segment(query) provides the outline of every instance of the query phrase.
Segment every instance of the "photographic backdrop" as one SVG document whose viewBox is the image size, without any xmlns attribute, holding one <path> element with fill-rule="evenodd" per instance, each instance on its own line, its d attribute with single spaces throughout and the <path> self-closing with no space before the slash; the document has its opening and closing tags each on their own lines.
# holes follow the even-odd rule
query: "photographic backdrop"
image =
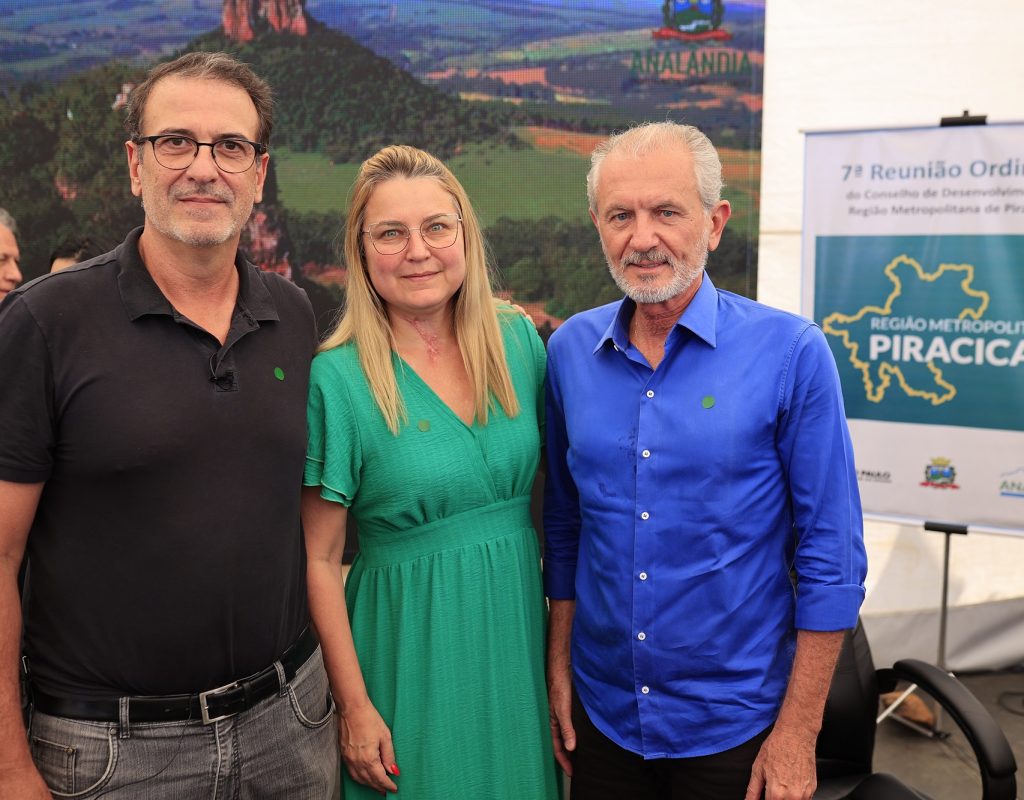
<svg viewBox="0 0 1024 800">
<path fill-rule="evenodd" d="M 308 291 L 324 327 L 343 300 L 345 268 L 336 250 L 350 186 L 361 161 L 389 142 L 414 144 L 444 158 L 465 185 L 486 229 L 500 288 L 529 309 L 543 332 L 574 312 L 618 298 L 586 212 L 585 179 L 590 151 L 602 137 L 638 121 L 672 119 L 700 126 L 721 150 L 733 219 L 709 266 L 717 286 L 753 296 L 756 284 L 764 18 L 764 1 L 698 0 L 522 0 L 515 2 L 436 0 L 77 0 L 3 0 L 0 7 L 0 201 L 18 219 L 26 280 L 48 271 L 52 247 L 65 236 L 88 234 L 116 244 L 143 216 L 129 189 L 124 152 L 123 108 L 126 95 L 151 65 L 187 50 L 226 50 L 251 64 L 276 90 L 277 112 L 266 196 L 249 221 L 242 245 L 253 262 L 289 277 Z"/>
</svg>

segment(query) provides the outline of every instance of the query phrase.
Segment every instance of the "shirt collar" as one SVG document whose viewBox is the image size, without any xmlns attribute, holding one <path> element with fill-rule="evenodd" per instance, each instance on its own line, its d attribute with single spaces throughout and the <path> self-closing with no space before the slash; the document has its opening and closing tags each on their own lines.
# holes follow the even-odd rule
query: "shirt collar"
<svg viewBox="0 0 1024 800">
<path fill-rule="evenodd" d="M 143 230 L 141 226 L 132 231 L 125 240 L 115 251 L 115 257 L 120 267 L 117 280 L 122 301 L 132 322 L 146 315 L 174 315 L 174 308 L 153 280 L 139 255 L 138 242 Z M 236 266 L 239 276 L 239 282 L 237 306 L 257 320 L 278 320 L 279 316 L 271 294 L 263 281 L 256 279 L 255 268 L 248 263 L 239 251 L 236 255 Z"/>
<path fill-rule="evenodd" d="M 697 292 L 675 325 L 687 329 L 712 347 L 716 347 L 716 329 L 718 297 L 717 290 L 706 271 Z M 625 351 L 629 345 L 629 324 L 636 307 L 636 303 L 626 296 L 620 303 L 609 325 L 598 341 L 594 349 L 595 354 L 610 341 L 618 350 Z"/>
</svg>

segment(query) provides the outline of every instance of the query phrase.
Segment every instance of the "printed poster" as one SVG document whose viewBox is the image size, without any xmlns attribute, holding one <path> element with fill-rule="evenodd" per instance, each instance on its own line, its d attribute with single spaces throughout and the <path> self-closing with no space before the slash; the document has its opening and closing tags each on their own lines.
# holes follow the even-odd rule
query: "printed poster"
<svg viewBox="0 0 1024 800">
<path fill-rule="evenodd" d="M 854 444 L 865 513 L 881 516 L 952 523 L 1024 533 L 1024 125 L 999 125 L 812 134 L 807 137 L 801 309 L 822 328 L 836 358 Z"/>
<path fill-rule="evenodd" d="M 388 143 L 420 146 L 445 160 L 467 188 L 490 244 L 499 290 L 527 308 L 544 336 L 573 313 L 619 298 L 586 210 L 585 181 L 591 150 L 604 137 L 642 121 L 671 119 L 699 126 L 719 148 L 734 215 L 709 265 L 717 286 L 753 296 L 756 288 L 765 0 L 594 0 L 585 4 L 548 0 L 472 3 L 453 0 L 133 0 L 10 0 L 0 6 L 0 204 L 17 218 L 26 280 L 46 272 L 58 241 L 89 235 L 108 250 L 144 218 L 129 190 L 122 123 L 126 98 L 150 66 L 186 50 L 227 50 L 248 63 L 275 88 L 277 110 L 265 196 L 243 232 L 243 248 L 253 262 L 297 282 L 310 296 L 322 329 L 332 323 L 343 300 L 347 269 L 335 246 L 359 163 Z"/>
</svg>

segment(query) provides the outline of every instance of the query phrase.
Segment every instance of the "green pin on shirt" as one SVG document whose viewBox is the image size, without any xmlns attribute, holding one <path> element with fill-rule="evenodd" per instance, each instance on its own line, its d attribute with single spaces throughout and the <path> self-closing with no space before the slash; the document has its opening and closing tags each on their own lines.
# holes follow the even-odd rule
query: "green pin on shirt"
<svg viewBox="0 0 1024 800">
<path fill-rule="evenodd" d="M 273 372 L 277 380 L 283 381 L 285 377 L 284 370 L 279 367 L 275 367 Z"/>
<path fill-rule="evenodd" d="M 702 405 L 704 409 L 709 409 L 713 407 L 715 403 L 715 399 L 712 395 L 708 395 L 703 397 L 702 401 Z"/>
</svg>

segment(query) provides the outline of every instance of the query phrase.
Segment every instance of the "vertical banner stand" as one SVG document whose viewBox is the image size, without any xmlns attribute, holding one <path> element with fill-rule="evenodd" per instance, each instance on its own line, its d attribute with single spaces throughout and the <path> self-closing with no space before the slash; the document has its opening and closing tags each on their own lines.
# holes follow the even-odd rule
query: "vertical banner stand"
<svg viewBox="0 0 1024 800">
<path fill-rule="evenodd" d="M 944 671 L 948 671 L 946 659 L 946 644 L 948 617 L 948 591 L 951 536 L 956 535 L 966 535 L 968 531 L 967 525 L 940 522 L 924 521 L 924 530 L 942 533 L 945 535 L 938 643 L 936 665 Z M 898 715 L 892 716 L 901 703 L 918 688 L 916 684 L 911 684 L 897 699 L 878 716 L 877 723 L 891 716 L 895 720 L 931 738 L 946 739 L 950 734 L 941 730 L 941 706 L 936 705 L 934 725 L 930 728 L 906 719 Z M 987 123 L 987 115 L 971 115 L 966 108 L 961 115 L 940 118 L 940 127 L 983 125 Z"/>
<path fill-rule="evenodd" d="M 941 670 L 949 672 L 946 661 L 946 644 L 948 617 L 948 594 L 951 541 L 952 535 L 968 535 L 967 525 L 927 521 L 923 523 L 925 531 L 941 532 L 945 535 L 938 642 L 936 664 Z M 911 684 L 899 697 L 878 716 L 877 723 L 891 716 L 892 719 L 930 738 L 946 739 L 950 733 L 940 730 L 942 707 L 936 706 L 934 727 L 929 728 L 897 715 L 892 716 L 899 706 L 918 688 L 916 684 Z"/>
</svg>

